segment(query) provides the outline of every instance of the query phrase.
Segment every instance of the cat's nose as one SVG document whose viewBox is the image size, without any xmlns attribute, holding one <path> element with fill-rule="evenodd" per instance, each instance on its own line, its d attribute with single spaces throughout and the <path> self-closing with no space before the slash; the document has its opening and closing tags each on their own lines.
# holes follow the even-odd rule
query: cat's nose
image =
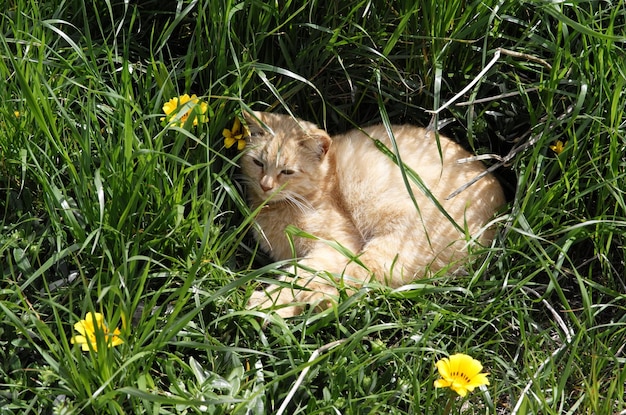
<svg viewBox="0 0 626 415">
<path fill-rule="evenodd" d="M 261 189 L 265 192 L 267 192 L 273 189 L 274 185 L 274 180 L 269 176 L 264 176 L 260 181 L 260 185 Z"/>
</svg>

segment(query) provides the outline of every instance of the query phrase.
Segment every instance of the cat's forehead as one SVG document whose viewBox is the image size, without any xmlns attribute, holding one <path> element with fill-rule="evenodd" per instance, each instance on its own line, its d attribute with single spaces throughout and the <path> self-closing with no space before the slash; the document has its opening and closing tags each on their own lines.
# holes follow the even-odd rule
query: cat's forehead
<svg viewBox="0 0 626 415">
<path fill-rule="evenodd" d="M 263 113 L 256 113 L 261 122 L 261 126 L 255 121 L 254 123 L 263 130 L 267 139 L 282 141 L 301 140 L 310 134 L 310 132 L 316 130 L 317 126 L 311 123 L 285 114 Z"/>
<path fill-rule="evenodd" d="M 248 156 L 276 165 L 295 164 L 305 164 L 311 162 L 319 162 L 327 150 L 330 139 L 325 132 L 312 123 L 294 118 L 288 115 L 268 113 L 254 113 L 255 119 L 247 118 L 251 134 L 248 138 Z"/>
<path fill-rule="evenodd" d="M 267 125 L 271 129 L 266 129 L 264 134 L 257 136 L 251 138 L 249 143 L 250 151 L 258 155 L 271 156 L 277 157 L 281 155 L 285 156 L 301 150 L 303 142 L 308 139 L 307 133 L 298 126 L 293 126 L 286 128 L 290 126 L 282 125 L 275 126 Z"/>
<path fill-rule="evenodd" d="M 278 166 L 293 162 L 296 157 L 297 151 L 290 140 L 286 140 L 279 136 L 268 133 L 260 137 L 253 139 L 248 143 L 246 155 L 251 158 L 259 160 L 270 165 Z"/>
</svg>

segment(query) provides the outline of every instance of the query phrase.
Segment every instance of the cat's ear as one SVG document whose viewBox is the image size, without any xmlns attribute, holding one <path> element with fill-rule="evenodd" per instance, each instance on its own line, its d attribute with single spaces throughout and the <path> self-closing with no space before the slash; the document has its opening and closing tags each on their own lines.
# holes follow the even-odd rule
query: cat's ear
<svg viewBox="0 0 626 415">
<path fill-rule="evenodd" d="M 248 130 L 250 134 L 247 138 L 260 136 L 265 134 L 266 130 L 263 126 L 264 122 L 263 112 L 254 111 L 250 113 L 244 111 L 244 118 L 247 125 Z"/>
<path fill-rule="evenodd" d="M 315 144 L 314 150 L 318 156 L 320 160 L 326 155 L 330 147 L 332 140 L 328 134 L 323 130 L 317 129 L 313 131 L 308 135 Z"/>
</svg>

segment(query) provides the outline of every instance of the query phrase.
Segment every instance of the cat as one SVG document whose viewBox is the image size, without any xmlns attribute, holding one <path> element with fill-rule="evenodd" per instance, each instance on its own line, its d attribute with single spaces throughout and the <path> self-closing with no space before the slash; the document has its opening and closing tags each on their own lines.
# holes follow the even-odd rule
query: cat
<svg viewBox="0 0 626 415">
<path fill-rule="evenodd" d="M 485 246 L 491 242 L 495 231 L 486 225 L 505 201 L 502 189 L 497 179 L 490 173 L 450 200 L 445 197 L 486 170 L 480 161 L 456 163 L 472 155 L 452 140 L 426 129 L 408 125 L 396 125 L 391 128 L 403 163 L 417 174 L 427 189 L 422 191 L 409 176 L 404 177 L 391 156 L 394 146 L 384 125 L 379 125 L 353 130 L 333 138 L 312 123 L 286 115 L 255 111 L 245 116 L 249 132 L 240 164 L 251 210 L 256 212 L 255 239 L 274 261 L 297 259 L 282 284 L 273 284 L 253 293 L 248 303 L 250 308 L 271 308 L 284 318 L 300 314 L 307 305 L 320 310 L 329 307 L 338 297 L 337 285 L 355 290 L 373 278 L 390 287 L 397 287 L 444 269 L 452 273 L 461 270 L 468 255 L 468 246 L 475 242 Z M 305 233 L 288 236 L 286 229 L 290 224 Z M 384 144 L 391 152 L 385 155 L 376 142 Z"/>
</svg>

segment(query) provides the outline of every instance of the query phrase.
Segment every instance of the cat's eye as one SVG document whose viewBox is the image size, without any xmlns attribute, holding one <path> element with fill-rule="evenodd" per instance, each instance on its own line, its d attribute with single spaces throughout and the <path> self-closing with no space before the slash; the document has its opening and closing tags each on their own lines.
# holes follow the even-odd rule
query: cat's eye
<svg viewBox="0 0 626 415">
<path fill-rule="evenodd" d="M 295 173 L 295 171 L 293 170 L 287 169 L 285 169 L 281 171 L 281 174 L 286 175 L 291 175 Z"/>
<path fill-rule="evenodd" d="M 261 167 L 265 166 L 262 164 L 264 163 L 259 160 L 255 158 L 253 158 L 253 160 L 254 164 L 255 164 L 260 167 Z"/>
</svg>

